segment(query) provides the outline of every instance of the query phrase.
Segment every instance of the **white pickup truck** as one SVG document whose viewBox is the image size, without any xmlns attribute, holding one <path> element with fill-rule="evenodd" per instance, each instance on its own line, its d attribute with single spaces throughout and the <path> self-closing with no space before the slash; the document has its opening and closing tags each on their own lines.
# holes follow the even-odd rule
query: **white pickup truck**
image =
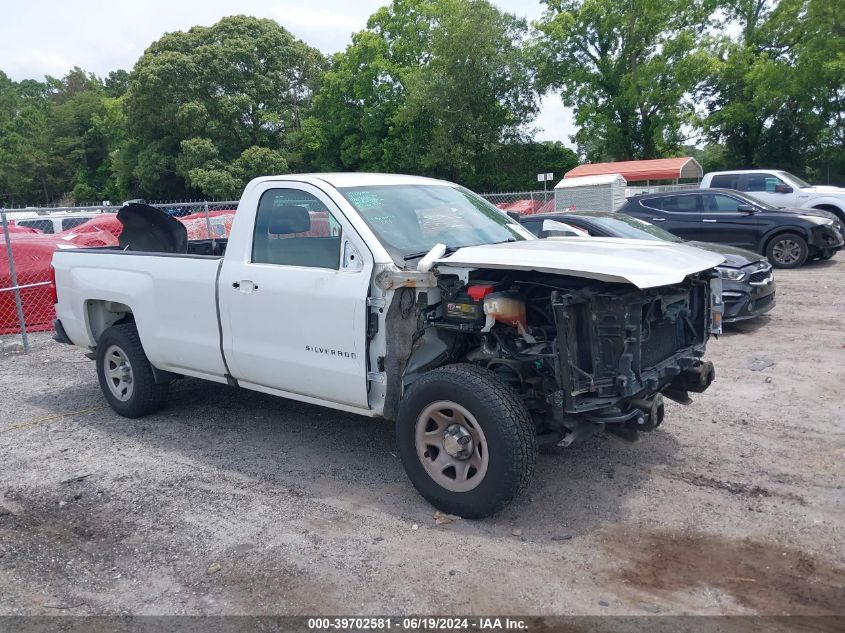
<svg viewBox="0 0 845 633">
<path fill-rule="evenodd" d="M 570 238 L 539 240 L 498 209 L 458 185 L 420 177 L 371 174 L 317 174 L 257 178 L 246 186 L 227 240 L 188 242 L 182 224 L 143 204 L 129 204 L 117 215 L 124 225 L 120 247 L 59 250 L 53 258 L 57 340 L 90 349 L 105 398 L 118 414 L 137 418 L 161 406 L 169 383 L 185 375 L 396 422 L 398 450 L 410 479 L 425 498 L 442 511 L 477 518 L 496 512 L 527 486 L 539 442 L 569 444 L 577 438 L 607 430 L 630 440 L 662 423 L 664 396 L 687 404 L 689 391 L 703 392 L 714 378 L 713 365 L 702 359 L 711 330 L 718 327 L 719 255 L 668 242 Z"/>
<path fill-rule="evenodd" d="M 732 189 L 745 192 L 752 196 L 777 207 L 784 208 L 816 209 L 831 212 L 845 225 L 845 188 L 831 186 L 811 185 L 791 173 L 779 170 L 735 170 L 707 173 L 700 183 L 700 188 L 717 188 Z"/>
</svg>

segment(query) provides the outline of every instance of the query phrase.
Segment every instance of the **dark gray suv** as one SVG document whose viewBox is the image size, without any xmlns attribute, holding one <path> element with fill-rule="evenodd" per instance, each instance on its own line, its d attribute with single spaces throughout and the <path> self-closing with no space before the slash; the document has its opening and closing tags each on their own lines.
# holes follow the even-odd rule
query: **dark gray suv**
<svg viewBox="0 0 845 633">
<path fill-rule="evenodd" d="M 666 193 L 644 194 L 630 198 L 618 211 L 657 225 L 669 232 L 687 240 L 720 243 L 752 250 L 765 255 L 773 266 L 780 268 L 797 268 L 810 259 L 830 259 L 843 245 L 843 226 L 837 217 L 826 211 L 807 209 L 794 210 L 775 207 L 738 191 L 723 189 L 698 189 Z"/>
<path fill-rule="evenodd" d="M 754 318 L 771 310 L 775 305 L 775 283 L 772 267 L 766 259 L 758 254 L 744 249 L 712 243 L 692 241 L 688 245 L 717 253 L 725 257 L 725 262 L 717 268 L 722 278 L 724 311 L 722 320 L 728 323 Z M 554 213 L 523 216 L 519 220 L 528 230 L 539 237 L 567 236 L 578 235 L 574 231 L 570 232 L 564 227 L 570 227 L 585 232 L 593 237 L 610 237 L 680 242 L 684 240 L 644 221 L 626 215 L 600 212 L 580 212 L 576 213 Z M 545 220 L 552 220 L 562 224 L 554 229 Z"/>
</svg>

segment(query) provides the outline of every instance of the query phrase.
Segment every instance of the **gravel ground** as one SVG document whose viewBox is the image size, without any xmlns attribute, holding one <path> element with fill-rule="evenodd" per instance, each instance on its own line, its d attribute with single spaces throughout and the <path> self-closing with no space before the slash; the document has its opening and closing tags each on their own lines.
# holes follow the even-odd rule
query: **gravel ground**
<svg viewBox="0 0 845 633">
<path fill-rule="evenodd" d="M 31 355 L 16 353 L 14 338 L 0 344 L 0 614 L 373 614 L 398 613 L 481 614 L 842 614 L 845 610 L 845 554 L 843 388 L 845 373 L 845 259 L 778 273 L 778 305 L 771 314 L 712 341 L 707 355 L 717 366 L 717 383 L 688 407 L 669 403 L 665 425 L 635 445 L 602 436 L 570 448 L 543 451 L 529 492 L 493 519 L 435 525 L 434 511 L 411 487 L 397 458 L 390 424 L 193 380 L 180 381 L 166 410 L 139 421 L 122 420 L 104 405 L 92 365 L 79 350 L 37 335 Z M 759 372 L 749 368 L 755 359 L 774 363 Z"/>
</svg>

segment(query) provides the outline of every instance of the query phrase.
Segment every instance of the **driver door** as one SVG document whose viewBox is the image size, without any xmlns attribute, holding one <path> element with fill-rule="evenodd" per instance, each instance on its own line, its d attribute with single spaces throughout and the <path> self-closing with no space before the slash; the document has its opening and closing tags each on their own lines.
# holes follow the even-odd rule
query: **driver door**
<svg viewBox="0 0 845 633">
<path fill-rule="evenodd" d="M 303 182 L 268 183 L 268 189 L 261 195 L 249 244 L 244 257 L 225 259 L 219 282 L 223 345 L 230 372 L 243 386 L 263 391 L 278 391 L 326 400 L 362 408 L 367 408 L 367 374 L 366 303 L 373 266 L 371 253 L 334 203 L 320 190 Z"/>
<path fill-rule="evenodd" d="M 755 249 L 764 231 L 762 224 L 754 214 L 739 210 L 740 206 L 747 205 L 746 201 L 724 194 L 708 194 L 702 195 L 702 231 L 700 239 L 704 241 L 721 243 L 744 248 Z"/>
<path fill-rule="evenodd" d="M 646 209 L 653 208 L 657 211 L 653 214 L 637 214 L 636 216 L 660 227 L 686 240 L 693 240 L 700 239 L 701 225 L 701 215 L 699 205 L 699 197 L 692 193 L 686 193 L 675 195 L 658 197 L 649 199 L 644 199 L 642 204 Z"/>
</svg>

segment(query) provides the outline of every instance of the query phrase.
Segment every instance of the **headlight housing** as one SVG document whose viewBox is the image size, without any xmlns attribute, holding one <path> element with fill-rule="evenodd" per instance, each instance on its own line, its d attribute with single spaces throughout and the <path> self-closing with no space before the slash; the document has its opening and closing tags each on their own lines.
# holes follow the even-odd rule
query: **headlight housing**
<svg viewBox="0 0 845 633">
<path fill-rule="evenodd" d="M 739 269 L 719 266 L 715 269 L 719 271 L 722 278 L 733 281 L 741 281 L 746 278 L 746 273 Z"/>
<path fill-rule="evenodd" d="M 833 225 L 833 220 L 829 218 L 819 217 L 820 216 L 799 215 L 798 217 L 813 224 L 820 225 Z"/>
</svg>

